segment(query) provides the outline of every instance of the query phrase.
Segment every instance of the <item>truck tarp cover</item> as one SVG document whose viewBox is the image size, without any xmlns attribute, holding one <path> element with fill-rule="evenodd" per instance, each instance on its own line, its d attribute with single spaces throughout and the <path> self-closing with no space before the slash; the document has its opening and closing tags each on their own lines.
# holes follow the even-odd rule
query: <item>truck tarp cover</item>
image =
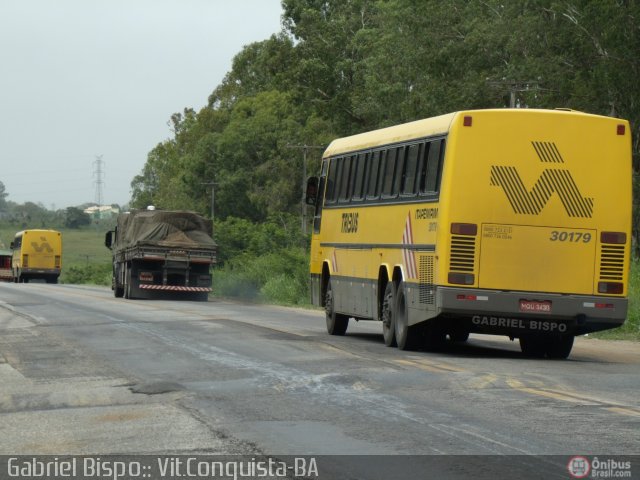
<svg viewBox="0 0 640 480">
<path fill-rule="evenodd" d="M 119 250 L 135 246 L 152 246 L 215 250 L 217 245 L 211 237 L 212 227 L 211 221 L 203 218 L 196 213 L 185 211 L 153 211 L 141 210 L 119 215 L 117 222 L 117 242 L 115 246 Z"/>
</svg>

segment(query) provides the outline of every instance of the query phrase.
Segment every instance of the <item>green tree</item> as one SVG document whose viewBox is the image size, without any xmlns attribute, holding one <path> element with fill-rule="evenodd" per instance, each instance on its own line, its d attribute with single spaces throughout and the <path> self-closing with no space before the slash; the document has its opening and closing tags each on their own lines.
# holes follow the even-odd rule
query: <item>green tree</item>
<svg viewBox="0 0 640 480">
<path fill-rule="evenodd" d="M 91 224 L 91 219 L 90 215 L 86 213 L 82 210 L 78 208 L 74 207 L 69 207 L 66 209 L 65 224 L 66 228 L 79 228 L 82 226 Z"/>
<path fill-rule="evenodd" d="M 6 192 L 5 185 L 0 180 L 0 211 L 2 211 L 6 210 L 7 206 L 6 198 L 8 195 Z"/>
</svg>

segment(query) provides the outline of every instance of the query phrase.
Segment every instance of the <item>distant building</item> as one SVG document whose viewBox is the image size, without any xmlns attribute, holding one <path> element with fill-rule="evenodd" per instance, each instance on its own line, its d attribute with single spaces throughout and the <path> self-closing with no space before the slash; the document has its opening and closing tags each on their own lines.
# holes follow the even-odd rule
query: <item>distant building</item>
<svg viewBox="0 0 640 480">
<path fill-rule="evenodd" d="M 118 215 L 120 213 L 120 209 L 116 207 L 110 205 L 96 206 L 92 206 L 85 209 L 84 212 L 90 215 L 94 220 L 106 218 L 110 218 L 114 215 Z"/>
</svg>

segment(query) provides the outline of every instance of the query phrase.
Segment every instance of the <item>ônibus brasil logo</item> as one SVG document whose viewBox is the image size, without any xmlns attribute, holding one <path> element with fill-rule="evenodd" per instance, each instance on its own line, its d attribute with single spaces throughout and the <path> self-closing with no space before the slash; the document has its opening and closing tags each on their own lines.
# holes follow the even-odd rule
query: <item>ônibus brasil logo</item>
<svg viewBox="0 0 640 480">
<path fill-rule="evenodd" d="M 570 459 L 568 463 L 567 468 L 571 476 L 575 478 L 581 479 L 587 477 L 591 470 L 591 466 L 589 460 L 582 456 L 575 456 Z"/>
</svg>

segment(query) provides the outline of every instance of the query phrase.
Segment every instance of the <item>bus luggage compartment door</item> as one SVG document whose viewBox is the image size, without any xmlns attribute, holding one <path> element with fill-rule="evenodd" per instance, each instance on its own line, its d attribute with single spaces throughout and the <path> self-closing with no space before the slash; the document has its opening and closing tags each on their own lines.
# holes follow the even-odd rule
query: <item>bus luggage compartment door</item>
<svg viewBox="0 0 640 480">
<path fill-rule="evenodd" d="M 479 287 L 489 289 L 594 295 L 594 283 L 597 235 L 595 230 L 586 229 L 494 224 L 483 224 L 482 229 L 479 281 Z"/>
</svg>

